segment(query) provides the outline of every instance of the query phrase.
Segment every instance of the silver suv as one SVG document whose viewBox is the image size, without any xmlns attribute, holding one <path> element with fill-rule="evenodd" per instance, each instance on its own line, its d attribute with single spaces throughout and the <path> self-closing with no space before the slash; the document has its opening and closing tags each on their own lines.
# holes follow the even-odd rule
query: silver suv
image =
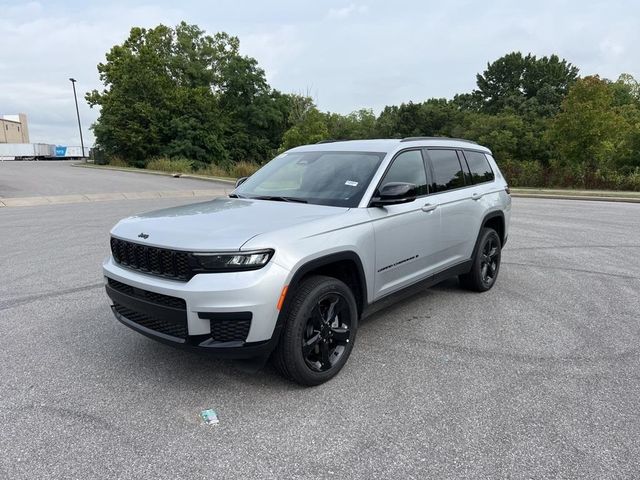
<svg viewBox="0 0 640 480">
<path fill-rule="evenodd" d="M 327 142 L 295 148 L 281 154 L 250 177 L 239 180 L 230 196 L 206 202 L 152 212 L 122 220 L 111 231 L 111 256 L 103 263 L 106 287 L 116 318 L 129 327 L 160 342 L 213 353 L 227 358 L 271 357 L 281 373 L 302 385 L 316 385 L 329 380 L 344 366 L 354 345 L 359 320 L 382 299 L 413 285 L 426 287 L 456 275 L 463 286 L 482 292 L 492 288 L 499 273 L 501 250 L 508 236 L 511 202 L 508 186 L 488 149 L 469 141 L 443 138 L 408 138 L 401 140 L 374 140 Z"/>
</svg>

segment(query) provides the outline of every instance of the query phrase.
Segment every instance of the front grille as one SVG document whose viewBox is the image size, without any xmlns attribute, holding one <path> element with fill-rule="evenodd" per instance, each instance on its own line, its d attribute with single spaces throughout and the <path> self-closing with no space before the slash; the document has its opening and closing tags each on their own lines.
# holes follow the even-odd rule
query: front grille
<svg viewBox="0 0 640 480">
<path fill-rule="evenodd" d="M 248 335 L 251 323 L 251 320 L 210 320 L 211 330 L 211 335 L 214 340 L 223 342 L 238 341 L 245 341 Z"/>
<path fill-rule="evenodd" d="M 178 309 L 182 309 L 186 310 L 186 304 L 185 300 L 180 298 L 157 293 L 141 289 L 122 283 L 111 278 L 108 278 L 108 282 L 109 286 L 118 291 L 127 295 L 161 305 Z"/>
<path fill-rule="evenodd" d="M 184 281 L 191 279 L 195 273 L 189 263 L 189 253 L 185 252 L 159 248 L 126 241 L 112 237 L 110 242 L 113 256 L 117 263 L 129 268 L 151 274 Z"/>
<path fill-rule="evenodd" d="M 188 335 L 187 320 L 180 321 L 176 323 L 153 317 L 145 313 L 135 311 L 117 303 L 114 303 L 114 307 L 115 311 L 127 319 L 149 329 L 168 335 L 182 339 L 186 339 Z"/>
</svg>

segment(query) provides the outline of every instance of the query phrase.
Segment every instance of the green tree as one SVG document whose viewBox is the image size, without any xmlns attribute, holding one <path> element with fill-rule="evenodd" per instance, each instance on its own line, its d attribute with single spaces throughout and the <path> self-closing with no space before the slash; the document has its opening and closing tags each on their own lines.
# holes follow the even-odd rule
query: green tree
<svg viewBox="0 0 640 480">
<path fill-rule="evenodd" d="M 119 155 L 136 164 L 142 164 L 151 157 L 159 155 L 188 158 L 201 163 L 263 159 L 279 145 L 288 118 L 288 100 L 268 86 L 264 74 L 254 59 L 239 54 L 239 39 L 223 32 L 208 36 L 199 27 L 182 22 L 174 28 L 161 25 L 151 29 L 132 28 L 129 36 L 122 45 L 116 45 L 106 54 L 106 62 L 98 64 L 99 75 L 106 88 L 90 92 L 85 96 L 90 106 L 100 107 L 100 115 L 93 127 L 97 145 L 109 155 Z"/>
<path fill-rule="evenodd" d="M 619 109 L 614 107 L 615 90 L 608 81 L 601 79 L 597 76 L 588 76 L 576 82 L 563 103 L 561 111 L 554 119 L 549 130 L 549 136 L 559 159 L 563 163 L 576 165 L 583 164 L 592 171 L 599 167 L 610 167 L 617 163 L 616 152 L 624 151 L 624 144 L 632 130 L 632 126 Z"/>
<path fill-rule="evenodd" d="M 331 138 L 327 124 L 327 120 L 332 114 L 322 114 L 317 108 L 312 98 L 308 95 L 296 94 L 287 95 L 288 103 L 288 121 L 287 123 L 288 129 L 283 133 L 279 151 L 283 151 L 301 145 L 314 143 Z"/>
<path fill-rule="evenodd" d="M 392 138 L 402 138 L 414 136 L 443 136 L 450 135 L 454 126 L 459 122 L 462 116 L 459 107 L 456 103 L 440 98 L 433 98 L 421 103 L 410 102 L 399 106 L 386 107 L 378 118 L 376 130 L 380 136 Z"/>
<path fill-rule="evenodd" d="M 329 138 L 336 140 L 365 139 L 376 137 L 376 117 L 371 109 L 362 109 L 346 115 L 342 115 L 337 113 L 326 113 L 326 122 L 329 133 Z"/>
<path fill-rule="evenodd" d="M 487 65 L 487 69 L 481 74 L 477 75 L 477 89 L 473 92 L 482 103 L 481 109 L 486 113 L 495 114 L 506 110 L 510 110 L 520 113 L 533 111 L 540 116 L 552 116 L 558 111 L 562 101 L 568 90 L 578 77 L 578 68 L 555 55 L 539 58 L 531 54 L 524 56 L 519 52 L 512 52 Z"/>
<path fill-rule="evenodd" d="M 525 124 L 520 116 L 506 113 L 498 115 L 492 115 L 480 113 L 470 113 L 465 118 L 462 124 L 454 128 L 453 132 L 456 137 L 460 137 L 475 141 L 490 148 L 499 161 L 507 161 L 520 159 L 518 153 L 520 140 L 525 130 Z"/>
<path fill-rule="evenodd" d="M 272 91 L 267 83 L 264 71 L 259 67 L 255 59 L 234 55 L 222 67 L 220 72 L 219 95 L 220 106 L 228 121 L 226 126 L 225 143 L 232 163 L 243 160 L 260 162 L 269 157 L 278 147 L 287 125 L 288 111 L 287 102 L 279 92 Z"/>
</svg>

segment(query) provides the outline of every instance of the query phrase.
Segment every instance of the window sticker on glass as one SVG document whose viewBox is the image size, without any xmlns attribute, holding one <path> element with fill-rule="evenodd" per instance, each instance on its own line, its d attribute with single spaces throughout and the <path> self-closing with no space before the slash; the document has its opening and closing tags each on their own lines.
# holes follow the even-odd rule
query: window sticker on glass
<svg viewBox="0 0 640 480">
<path fill-rule="evenodd" d="M 354 186 L 354 187 L 358 185 L 358 182 L 349 180 L 348 179 L 345 183 L 345 185 L 350 186 Z"/>
</svg>

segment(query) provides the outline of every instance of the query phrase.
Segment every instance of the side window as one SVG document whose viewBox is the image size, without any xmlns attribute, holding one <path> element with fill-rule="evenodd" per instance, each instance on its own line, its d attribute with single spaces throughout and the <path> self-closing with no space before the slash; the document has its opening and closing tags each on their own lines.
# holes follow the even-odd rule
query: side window
<svg viewBox="0 0 640 480">
<path fill-rule="evenodd" d="M 470 151 L 465 151 L 464 154 L 472 177 L 472 181 L 474 184 L 486 182 L 494 180 L 495 176 L 485 155 L 482 153 Z"/>
<path fill-rule="evenodd" d="M 382 181 L 381 186 L 391 182 L 397 182 L 412 183 L 417 186 L 417 195 L 419 196 L 428 193 L 426 174 L 422 155 L 419 150 L 411 150 L 399 154 L 394 160 Z"/>
<path fill-rule="evenodd" d="M 457 154 L 455 150 L 445 150 L 429 149 L 428 153 L 431 160 L 434 175 L 433 182 L 433 192 L 439 192 L 459 188 L 465 186 L 464 174 L 459 161 Z"/>
</svg>

